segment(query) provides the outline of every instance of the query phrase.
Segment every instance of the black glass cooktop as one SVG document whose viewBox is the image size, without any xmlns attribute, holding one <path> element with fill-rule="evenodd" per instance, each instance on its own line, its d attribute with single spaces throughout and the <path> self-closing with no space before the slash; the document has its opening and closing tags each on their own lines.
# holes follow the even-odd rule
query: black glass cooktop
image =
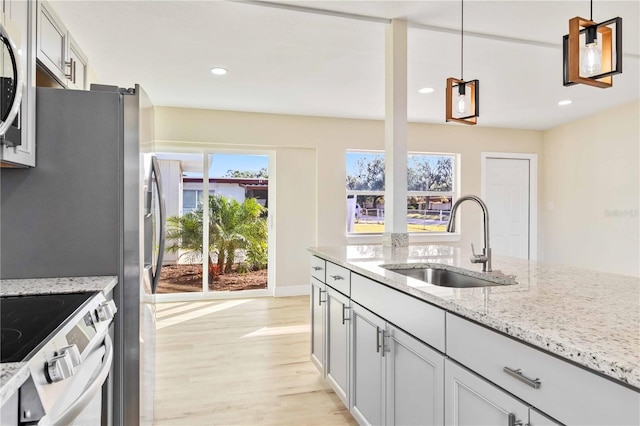
<svg viewBox="0 0 640 426">
<path fill-rule="evenodd" d="M 45 340 L 48 336 L 90 298 L 96 293 L 83 293 L 52 294 L 23 296 L 5 296 L 0 298 L 0 362 L 20 362 Z"/>
</svg>

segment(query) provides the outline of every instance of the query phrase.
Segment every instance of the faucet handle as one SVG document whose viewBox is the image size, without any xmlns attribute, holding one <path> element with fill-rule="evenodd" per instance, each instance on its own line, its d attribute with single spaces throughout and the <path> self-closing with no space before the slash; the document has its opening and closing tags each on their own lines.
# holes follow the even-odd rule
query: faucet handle
<svg viewBox="0 0 640 426">
<path fill-rule="evenodd" d="M 488 256 L 484 254 L 484 250 L 482 254 L 477 254 L 475 253 L 475 249 L 473 243 L 471 245 L 472 252 L 472 256 L 470 258 L 471 263 L 481 263 L 486 264 L 487 260 L 488 260 Z"/>
</svg>

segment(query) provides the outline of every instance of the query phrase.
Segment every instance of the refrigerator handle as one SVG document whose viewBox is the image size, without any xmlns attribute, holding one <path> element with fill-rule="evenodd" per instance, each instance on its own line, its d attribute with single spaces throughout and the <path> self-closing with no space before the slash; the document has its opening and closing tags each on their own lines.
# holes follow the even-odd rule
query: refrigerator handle
<svg viewBox="0 0 640 426">
<path fill-rule="evenodd" d="M 150 180 L 155 183 L 157 189 L 159 205 L 159 232 L 158 239 L 159 245 L 158 249 L 157 260 L 155 264 L 156 268 L 152 273 L 153 278 L 152 285 L 152 294 L 156 294 L 157 287 L 159 282 L 163 259 L 164 256 L 165 242 L 166 210 L 161 173 L 157 158 L 153 155 L 152 159 L 151 170 L 151 174 L 155 175 L 155 179 Z"/>
</svg>

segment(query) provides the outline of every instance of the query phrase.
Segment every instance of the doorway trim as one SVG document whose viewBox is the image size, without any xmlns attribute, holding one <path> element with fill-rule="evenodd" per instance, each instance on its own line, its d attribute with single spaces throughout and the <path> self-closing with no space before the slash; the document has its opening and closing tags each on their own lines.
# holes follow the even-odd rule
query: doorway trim
<svg viewBox="0 0 640 426">
<path fill-rule="evenodd" d="M 520 159 L 529 160 L 529 253 L 529 260 L 537 260 L 538 238 L 537 239 L 538 229 L 538 163 L 537 165 L 538 154 L 530 153 L 483 152 L 482 152 L 481 153 L 481 197 L 483 200 L 486 196 L 486 181 L 487 159 Z"/>
</svg>

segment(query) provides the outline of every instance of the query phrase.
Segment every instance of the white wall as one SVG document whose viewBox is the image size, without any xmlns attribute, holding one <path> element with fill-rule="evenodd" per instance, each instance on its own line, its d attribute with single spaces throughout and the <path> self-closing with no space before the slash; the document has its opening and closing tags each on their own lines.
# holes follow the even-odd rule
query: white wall
<svg viewBox="0 0 640 426">
<path fill-rule="evenodd" d="M 225 183 L 210 182 L 210 191 L 213 190 L 218 195 L 222 195 L 228 198 L 231 198 L 239 202 L 243 202 L 245 198 L 245 188 L 237 184 Z"/>
<path fill-rule="evenodd" d="M 317 244 L 316 235 L 316 227 L 318 212 L 316 201 L 316 150 L 308 148 L 280 148 L 276 150 L 275 195 L 276 202 L 275 215 L 276 246 L 275 273 L 275 295 L 308 294 L 309 260 L 309 254 L 306 249 Z M 270 215 L 275 211 L 270 204 Z"/>
<path fill-rule="evenodd" d="M 161 107 L 155 107 L 156 150 L 166 147 L 242 149 L 277 149 L 277 199 L 277 254 L 284 264 L 278 263 L 276 285 L 282 286 L 307 284 L 308 276 L 307 246 L 346 245 L 345 153 L 347 149 L 384 149 L 384 125 L 383 121 L 343 119 Z M 410 123 L 408 137 L 408 150 L 461 153 L 461 193 L 480 194 L 480 177 L 481 151 L 542 153 L 542 132 L 536 131 L 471 127 L 455 124 L 441 125 Z M 480 243 L 482 230 L 480 209 L 471 205 L 462 207 L 461 241 L 457 243 L 467 247 L 473 242 Z M 316 209 L 315 215 L 295 216 L 301 205 L 306 209 Z M 315 190 L 316 197 L 310 198 L 308 187 Z M 309 152 L 316 154 L 313 165 Z"/>
<path fill-rule="evenodd" d="M 543 179 L 541 210 L 542 258 L 547 261 L 568 264 L 586 268 L 640 277 L 640 220 L 638 211 L 640 204 L 640 123 L 640 102 L 635 102 L 544 132 L 543 141 L 543 159 L 541 168 Z"/>
</svg>

